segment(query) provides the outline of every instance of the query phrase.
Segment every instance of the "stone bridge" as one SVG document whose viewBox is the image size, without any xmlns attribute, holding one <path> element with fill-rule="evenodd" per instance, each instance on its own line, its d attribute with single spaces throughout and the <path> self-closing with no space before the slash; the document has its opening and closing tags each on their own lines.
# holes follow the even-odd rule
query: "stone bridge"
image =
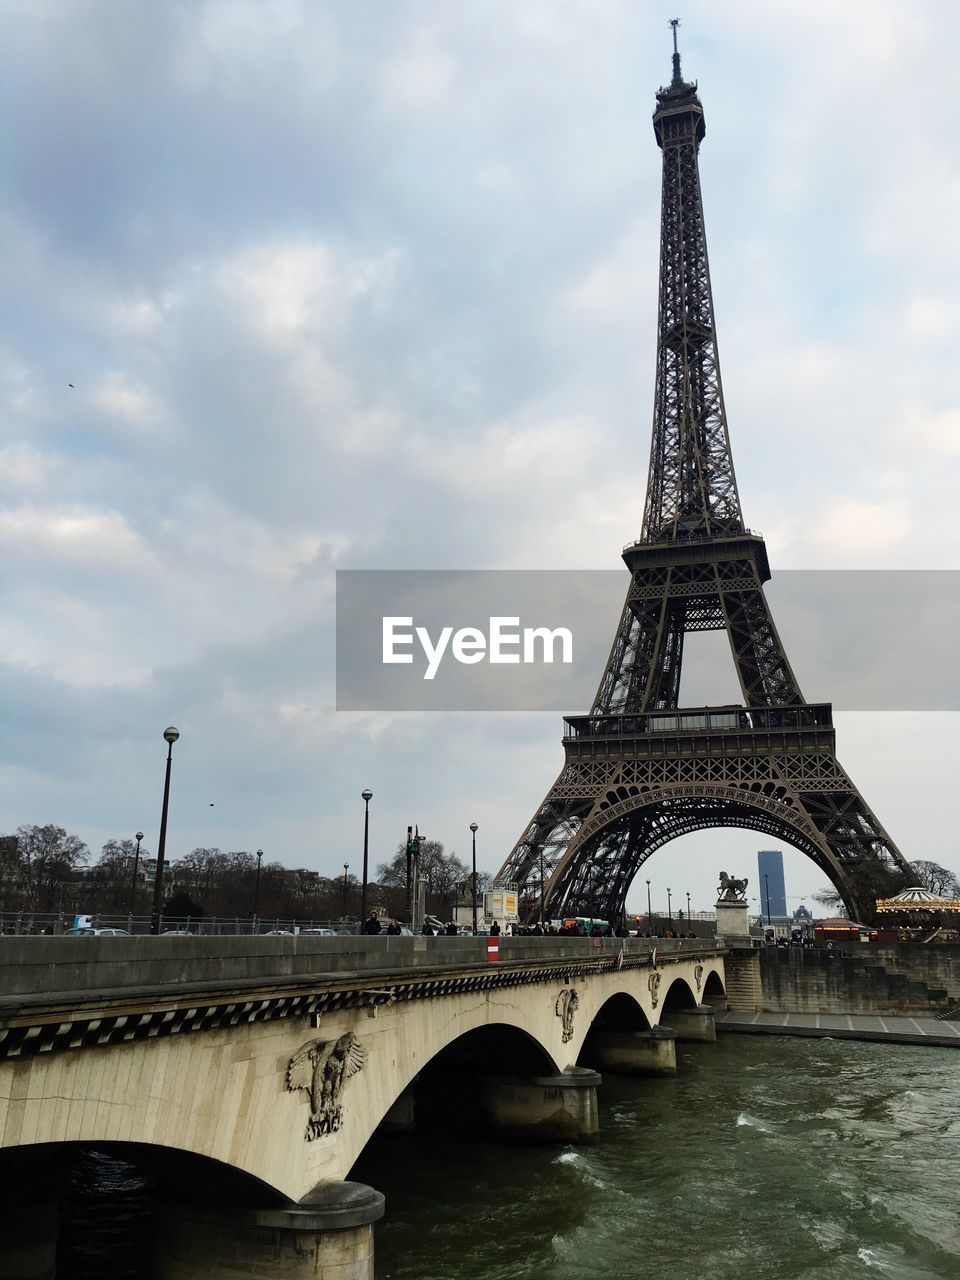
<svg viewBox="0 0 960 1280">
<path fill-rule="evenodd" d="M 597 1093 L 602 1071 L 669 1073 L 676 1069 L 675 1039 L 714 1039 L 713 1005 L 725 1005 L 724 953 L 715 943 L 684 942 L 616 939 L 503 938 L 496 958 L 488 958 L 487 938 L 27 938 L 0 938 L 0 1167 L 5 1185 L 16 1189 L 0 1210 L 0 1275 L 33 1279 L 53 1275 L 58 1200 L 57 1177 L 68 1147 L 85 1146 L 113 1152 L 158 1177 L 162 1193 L 155 1273 L 159 1278 L 310 1275 L 350 1280 L 373 1275 L 373 1222 L 384 1212 L 382 1195 L 348 1179 L 371 1135 L 431 1123 L 469 1125 L 508 1139 L 586 1143 L 598 1140 Z"/>
</svg>

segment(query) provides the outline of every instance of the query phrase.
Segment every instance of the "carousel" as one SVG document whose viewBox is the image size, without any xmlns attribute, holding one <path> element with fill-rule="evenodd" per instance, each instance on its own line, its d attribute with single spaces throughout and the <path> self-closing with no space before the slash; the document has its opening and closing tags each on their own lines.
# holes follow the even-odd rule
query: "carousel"
<svg viewBox="0 0 960 1280">
<path fill-rule="evenodd" d="M 951 942 L 960 941 L 960 899 L 942 897 L 921 886 L 906 888 L 893 898 L 876 900 L 877 923 L 884 932 L 891 930 L 897 932 L 900 940 Z"/>
</svg>

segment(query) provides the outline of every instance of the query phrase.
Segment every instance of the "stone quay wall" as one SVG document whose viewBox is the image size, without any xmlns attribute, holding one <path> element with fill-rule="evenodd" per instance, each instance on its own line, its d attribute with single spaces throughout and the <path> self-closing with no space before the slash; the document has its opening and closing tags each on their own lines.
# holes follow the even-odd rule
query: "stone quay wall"
<svg viewBox="0 0 960 1280">
<path fill-rule="evenodd" d="M 767 1012 L 934 1014 L 955 1009 L 960 1003 L 960 947 L 911 944 L 862 945 L 831 949 L 765 948 L 758 951 L 760 974 L 760 1010 Z"/>
</svg>

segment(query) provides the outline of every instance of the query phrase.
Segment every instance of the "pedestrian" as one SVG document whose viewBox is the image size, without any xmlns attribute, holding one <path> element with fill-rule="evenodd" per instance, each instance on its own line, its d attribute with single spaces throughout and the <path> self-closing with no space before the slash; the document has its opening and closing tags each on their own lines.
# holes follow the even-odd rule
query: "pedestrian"
<svg viewBox="0 0 960 1280">
<path fill-rule="evenodd" d="M 372 911 L 363 926 L 363 933 L 366 935 L 379 935 L 382 931 L 382 927 L 376 911 Z"/>
<path fill-rule="evenodd" d="M 402 932 L 400 924 L 396 918 L 392 918 L 386 932 L 388 936 L 399 936 Z"/>
<path fill-rule="evenodd" d="M 489 930 L 489 936 L 494 937 L 499 937 L 501 933 L 501 928 L 499 922 L 494 918 Z"/>
<path fill-rule="evenodd" d="M 451 921 L 447 925 L 445 931 L 445 936 L 452 937 L 458 936 L 458 927 L 456 923 Z"/>
</svg>

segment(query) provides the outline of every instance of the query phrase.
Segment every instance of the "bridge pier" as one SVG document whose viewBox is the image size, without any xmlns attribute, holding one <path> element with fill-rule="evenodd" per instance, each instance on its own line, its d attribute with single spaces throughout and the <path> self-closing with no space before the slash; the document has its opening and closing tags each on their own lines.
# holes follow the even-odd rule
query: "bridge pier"
<svg viewBox="0 0 960 1280">
<path fill-rule="evenodd" d="M 480 1083 L 480 1106 L 486 1128 L 499 1137 L 532 1142 L 588 1144 L 599 1142 L 597 1088 L 601 1082 L 601 1075 L 587 1068 L 572 1067 L 557 1075 L 524 1078 L 485 1076 Z"/>
<path fill-rule="evenodd" d="M 648 1031 L 594 1031 L 590 1038 L 590 1052 L 592 1060 L 600 1070 L 615 1073 L 642 1075 L 671 1075 L 676 1073 L 676 1032 L 673 1028 L 657 1026 Z"/>
<path fill-rule="evenodd" d="M 663 1016 L 665 1023 L 675 1031 L 677 1039 L 682 1042 L 714 1042 L 716 1038 L 715 1010 L 712 1006 L 701 1004 L 694 1008 L 665 1010 Z"/>
<path fill-rule="evenodd" d="M 264 1210 L 197 1206 L 170 1202 L 161 1202 L 153 1269 L 156 1280 L 239 1280 L 255 1276 L 282 1280 L 374 1280 L 374 1224 L 384 1213 L 384 1195 L 361 1183 L 343 1182 L 323 1184 L 302 1203 Z"/>
</svg>

